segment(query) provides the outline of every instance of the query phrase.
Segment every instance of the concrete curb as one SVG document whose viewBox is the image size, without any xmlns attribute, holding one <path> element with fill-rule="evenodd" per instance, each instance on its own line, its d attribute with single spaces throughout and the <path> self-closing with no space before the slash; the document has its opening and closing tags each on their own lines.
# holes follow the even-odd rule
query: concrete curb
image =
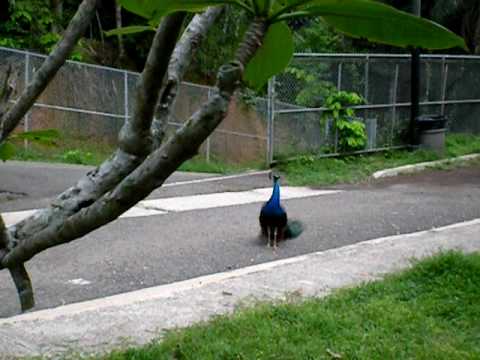
<svg viewBox="0 0 480 360">
<path fill-rule="evenodd" d="M 8 359 L 23 356 L 59 357 L 74 353 L 81 355 L 107 351 L 130 344 L 144 344 L 160 336 L 163 330 L 186 326 L 207 319 L 212 316 L 232 312 L 237 308 L 239 303 L 246 303 L 250 300 L 270 300 L 283 299 L 287 295 L 293 293 L 305 296 L 324 296 L 334 289 L 380 278 L 383 274 L 411 266 L 411 258 L 421 258 L 442 250 L 456 249 L 466 252 L 480 251 L 480 219 L 426 231 L 371 240 L 344 247 L 249 267 L 229 272 L 215 274 L 176 283 L 104 298 L 21 315 L 0 320 L 0 359 Z"/>
<path fill-rule="evenodd" d="M 422 171 L 428 168 L 432 168 L 440 165 L 449 164 L 459 163 L 474 160 L 480 158 L 480 154 L 472 154 L 468 155 L 452 158 L 435 161 L 421 163 L 409 165 L 393 168 L 383 170 L 373 173 L 371 177 L 374 179 L 397 176 L 403 174 L 407 174 Z"/>
</svg>

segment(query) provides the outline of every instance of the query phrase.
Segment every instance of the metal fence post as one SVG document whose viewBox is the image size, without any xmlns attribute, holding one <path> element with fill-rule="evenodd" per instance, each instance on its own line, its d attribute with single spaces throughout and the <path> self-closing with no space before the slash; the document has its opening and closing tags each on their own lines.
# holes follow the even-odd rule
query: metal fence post
<svg viewBox="0 0 480 360">
<path fill-rule="evenodd" d="M 275 77 L 273 77 L 269 80 L 268 85 L 267 110 L 267 152 L 266 157 L 267 165 L 271 164 L 273 160 L 274 150 L 274 131 L 275 109 Z"/>
<path fill-rule="evenodd" d="M 442 60 L 442 79 L 441 100 L 441 115 L 445 115 L 445 111 L 446 91 L 448 75 L 448 64 L 445 57 L 443 57 Z"/>
<path fill-rule="evenodd" d="M 395 64 L 395 70 L 392 88 L 392 94 L 391 98 L 392 106 L 392 117 L 391 121 L 392 123 L 390 137 L 390 144 L 393 145 L 394 131 L 396 120 L 396 115 L 397 93 L 398 89 L 399 69 L 399 64 Z"/>
<path fill-rule="evenodd" d="M 128 81 L 128 74 L 125 70 L 124 73 L 124 118 L 125 124 L 128 120 L 129 116 L 129 100 Z"/>
<path fill-rule="evenodd" d="M 369 69 L 370 65 L 369 62 L 370 58 L 368 54 L 365 57 L 365 65 L 364 70 L 365 74 L 364 93 L 364 97 L 366 101 L 368 101 L 369 93 Z"/>
<path fill-rule="evenodd" d="M 205 149 L 205 158 L 207 163 L 210 163 L 211 147 L 211 136 L 208 136 L 206 140 Z M 208 90 L 208 94 L 207 96 L 209 100 L 211 97 L 212 90 L 209 86 Z"/>
<path fill-rule="evenodd" d="M 337 88 L 340 92 L 341 89 L 342 83 L 342 77 L 343 63 L 340 61 L 338 65 L 337 83 Z"/>
<path fill-rule="evenodd" d="M 25 54 L 25 66 L 24 83 L 25 81 L 24 88 L 26 88 L 27 87 L 30 81 L 29 68 L 30 70 L 30 55 L 27 51 Z M 30 130 L 30 110 L 25 114 L 24 119 L 24 131 L 26 132 Z M 24 141 L 24 149 L 28 151 L 29 143 L 27 139 L 26 138 Z"/>
<path fill-rule="evenodd" d="M 369 93 L 369 70 L 370 66 L 369 62 L 370 58 L 368 54 L 365 57 L 365 69 L 364 67 L 365 75 L 364 94 L 364 98 L 367 103 L 368 103 Z M 368 110 L 365 110 L 364 112 L 364 116 L 365 120 L 367 119 L 368 115 Z"/>
</svg>

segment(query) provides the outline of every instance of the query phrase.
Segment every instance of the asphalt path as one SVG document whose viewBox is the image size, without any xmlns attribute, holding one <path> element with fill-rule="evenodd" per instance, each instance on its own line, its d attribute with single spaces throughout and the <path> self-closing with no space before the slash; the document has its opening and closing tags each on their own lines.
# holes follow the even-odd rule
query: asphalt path
<svg viewBox="0 0 480 360">
<path fill-rule="evenodd" d="M 478 164 L 450 171 L 429 171 L 424 173 L 356 185 L 337 186 L 341 193 L 284 201 L 289 217 L 300 219 L 307 228 L 299 238 L 281 244 L 275 253 L 260 241 L 258 223 L 259 203 L 167 214 L 156 216 L 120 219 L 74 242 L 47 250 L 26 264 L 32 277 L 37 303 L 36 310 L 81 301 L 172 282 L 274 260 L 337 247 L 379 237 L 422 230 L 480 217 L 480 168 Z M 88 168 L 72 166 L 13 163 L 0 164 L 0 189 L 27 195 L 0 202 L 0 212 L 32 208 L 45 203 L 70 184 Z M 151 194 L 152 198 L 231 191 L 238 191 L 271 186 L 267 175 L 253 175 L 239 178 L 166 187 Z M 0 273 L 0 317 L 10 316 L 19 312 L 15 289 L 6 271 Z M 207 177 L 212 175 L 176 173 L 170 181 L 185 181 Z"/>
</svg>

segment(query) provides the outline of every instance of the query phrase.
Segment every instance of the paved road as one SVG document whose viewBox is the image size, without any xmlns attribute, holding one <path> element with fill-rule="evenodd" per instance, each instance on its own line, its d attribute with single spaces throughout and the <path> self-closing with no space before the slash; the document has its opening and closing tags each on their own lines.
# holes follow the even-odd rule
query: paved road
<svg viewBox="0 0 480 360">
<path fill-rule="evenodd" d="M 371 183 L 340 187 L 344 192 L 331 195 L 285 201 L 290 218 L 300 218 L 306 224 L 306 231 L 298 238 L 283 244 L 275 254 L 258 240 L 258 218 L 259 204 L 253 204 L 193 211 L 141 218 L 120 219 L 75 242 L 46 251 L 27 263 L 35 289 L 38 309 L 85 300 L 246 266 L 340 246 L 378 237 L 421 230 L 480 217 L 480 165 L 453 171 L 434 171 Z M 171 187 L 152 193 L 152 197 L 168 197 L 186 194 L 234 191 L 269 186 L 269 181 L 265 174 L 223 181 Z M 0 318 L 18 313 L 17 295 L 5 271 L 0 273 Z M 28 198 L 1 203 L 2 211 L 27 205 Z M 71 171 L 61 167 L 60 173 L 67 179 Z M 75 279 L 82 279 L 89 283 L 83 285 L 71 283 Z M 31 201 L 35 203 L 44 201 L 40 195 Z M 177 179 L 186 176 L 191 178 L 197 175 L 177 174 Z M 0 184 L 6 172 L 2 169 L 0 176 Z M 74 168 L 71 173 L 74 178 L 78 169 Z"/>
</svg>

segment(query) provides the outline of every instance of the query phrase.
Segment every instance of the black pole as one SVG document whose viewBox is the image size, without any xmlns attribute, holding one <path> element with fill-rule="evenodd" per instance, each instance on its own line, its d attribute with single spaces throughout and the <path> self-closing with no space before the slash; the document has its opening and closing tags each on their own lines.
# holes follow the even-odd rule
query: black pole
<svg viewBox="0 0 480 360">
<path fill-rule="evenodd" d="M 419 145 L 419 137 L 417 133 L 416 126 L 416 119 L 419 115 L 420 89 L 421 74 L 420 69 L 420 49 L 414 48 L 411 52 L 411 112 L 409 130 L 409 139 L 411 145 Z M 413 12 L 416 16 L 421 17 L 421 0 L 413 0 Z"/>
</svg>

